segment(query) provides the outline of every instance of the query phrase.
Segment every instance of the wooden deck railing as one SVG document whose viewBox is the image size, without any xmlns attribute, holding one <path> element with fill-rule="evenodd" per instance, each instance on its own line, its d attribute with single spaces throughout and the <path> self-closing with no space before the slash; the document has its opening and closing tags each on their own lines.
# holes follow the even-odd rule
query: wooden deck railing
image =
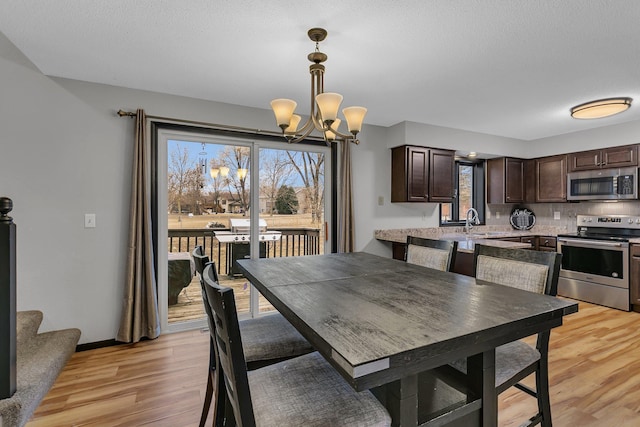
<svg viewBox="0 0 640 427">
<path fill-rule="evenodd" d="M 191 252 L 197 245 L 201 245 L 209 258 L 217 264 L 219 274 L 229 274 L 233 270 L 230 247 L 234 243 L 220 243 L 215 237 L 215 231 L 231 231 L 228 229 L 168 229 L 168 244 L 169 252 Z M 270 257 L 283 257 L 322 254 L 322 246 L 320 229 L 310 228 L 284 228 L 280 227 L 274 230 L 282 233 L 281 240 L 263 242 L 265 247 L 260 250 L 261 256 Z"/>
</svg>

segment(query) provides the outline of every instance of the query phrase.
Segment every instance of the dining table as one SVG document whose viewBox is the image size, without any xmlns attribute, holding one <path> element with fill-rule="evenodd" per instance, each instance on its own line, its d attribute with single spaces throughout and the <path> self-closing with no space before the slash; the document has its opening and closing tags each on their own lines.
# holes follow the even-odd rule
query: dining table
<svg viewBox="0 0 640 427">
<path fill-rule="evenodd" d="M 386 406 L 392 418 L 392 426 L 469 425 L 496 426 L 498 406 L 495 385 L 495 350 L 499 346 L 561 325 L 565 316 L 579 310 L 576 302 L 487 282 L 455 273 L 436 270 L 364 252 L 239 260 L 238 265 L 244 275 L 256 288 L 323 356 L 356 391 L 371 390 Z M 434 382 L 425 394 L 420 384 L 422 376 L 435 371 L 439 367 L 462 358 L 468 358 L 468 388 L 459 403 L 443 403 L 442 409 L 421 410 L 425 401 L 439 401 L 438 393 L 453 395 L 444 382 Z"/>
</svg>

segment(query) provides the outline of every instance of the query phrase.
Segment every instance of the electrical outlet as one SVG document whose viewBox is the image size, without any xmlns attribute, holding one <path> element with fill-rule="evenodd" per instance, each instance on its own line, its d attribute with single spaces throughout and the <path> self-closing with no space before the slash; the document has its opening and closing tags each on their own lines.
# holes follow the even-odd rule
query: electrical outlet
<svg viewBox="0 0 640 427">
<path fill-rule="evenodd" d="M 383 206 L 384 204 L 384 196 L 378 196 L 378 204 L 379 206 Z"/>
<path fill-rule="evenodd" d="M 561 218 L 561 213 L 558 211 L 554 211 L 554 220 L 560 220 Z"/>
<path fill-rule="evenodd" d="M 85 213 L 84 223 L 84 227 L 87 228 L 95 228 L 96 226 L 96 214 L 94 213 L 87 213 L 86 215 Z"/>
<path fill-rule="evenodd" d="M 498 211 L 496 211 L 496 219 L 500 219 L 500 212 Z"/>
</svg>

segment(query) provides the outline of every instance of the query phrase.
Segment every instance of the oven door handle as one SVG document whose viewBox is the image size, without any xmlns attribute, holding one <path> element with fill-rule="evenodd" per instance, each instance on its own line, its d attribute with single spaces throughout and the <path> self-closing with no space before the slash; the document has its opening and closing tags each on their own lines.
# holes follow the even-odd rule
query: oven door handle
<svg viewBox="0 0 640 427">
<path fill-rule="evenodd" d="M 598 247 L 596 246 L 605 247 L 611 247 L 622 248 L 628 246 L 628 243 L 623 243 L 603 242 L 583 239 L 572 239 L 558 238 L 558 242 L 574 244 L 584 247 L 588 243 L 588 247 Z"/>
</svg>

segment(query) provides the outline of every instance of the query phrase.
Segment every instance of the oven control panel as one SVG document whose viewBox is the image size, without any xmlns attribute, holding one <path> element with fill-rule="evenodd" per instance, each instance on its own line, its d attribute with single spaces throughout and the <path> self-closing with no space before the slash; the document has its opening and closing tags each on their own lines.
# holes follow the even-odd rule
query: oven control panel
<svg viewBox="0 0 640 427">
<path fill-rule="evenodd" d="M 577 226 L 598 227 L 617 228 L 636 229 L 640 229 L 640 216 L 611 215 L 607 216 L 577 215 Z"/>
</svg>

